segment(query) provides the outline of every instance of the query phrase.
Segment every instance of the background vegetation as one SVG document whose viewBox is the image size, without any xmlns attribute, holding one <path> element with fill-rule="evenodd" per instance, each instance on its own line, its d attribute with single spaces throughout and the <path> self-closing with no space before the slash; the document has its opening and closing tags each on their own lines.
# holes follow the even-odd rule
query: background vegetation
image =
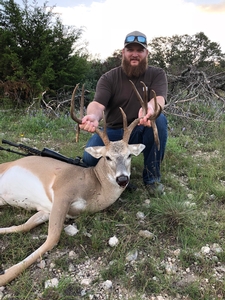
<svg viewBox="0 0 225 300">
<path fill-rule="evenodd" d="M 42 97 L 48 102 L 49 100 L 63 101 L 71 92 L 76 83 L 85 83 L 86 87 L 90 92 L 87 96 L 87 102 L 93 98 L 93 94 L 97 81 L 102 74 L 121 63 L 121 50 L 115 50 L 112 56 L 103 61 L 91 56 L 82 40 L 82 29 L 75 26 L 67 26 L 63 25 L 58 14 L 53 13 L 53 7 L 49 8 L 46 3 L 43 7 L 38 6 L 38 2 L 34 1 L 32 5 L 25 0 L 22 7 L 13 0 L 0 0 L 0 105 L 6 107 L 19 107 L 32 104 L 40 108 Z M 186 95 L 182 92 L 184 87 L 191 97 L 196 91 L 196 81 L 201 81 L 208 91 L 224 96 L 225 86 L 225 54 L 221 52 L 220 45 L 210 40 L 201 32 L 191 36 L 187 35 L 155 38 L 149 42 L 149 64 L 164 68 L 167 73 L 169 82 L 169 98 L 179 97 L 173 100 L 181 99 Z M 205 89 L 202 94 L 205 95 Z"/>
<path fill-rule="evenodd" d="M 80 216 L 75 220 L 80 232 L 76 237 L 68 237 L 63 231 L 59 245 L 43 257 L 47 267 L 42 270 L 35 264 L 4 289 L 4 299 L 82 299 L 108 299 L 119 299 L 119 291 L 124 299 L 151 299 L 150 297 L 161 295 L 168 299 L 188 299 L 200 300 L 224 299 L 225 247 L 224 235 L 225 229 L 225 215 L 224 211 L 225 187 L 224 139 L 225 57 L 218 44 L 210 40 L 201 32 L 191 36 L 158 37 L 149 42 L 149 63 L 164 68 L 168 76 L 169 86 L 168 102 L 165 110 L 169 123 L 169 136 L 165 159 L 162 166 L 163 182 L 166 187 L 166 194 L 160 199 L 154 198 L 150 199 L 142 185 L 141 176 L 142 155 L 133 159 L 132 180 L 140 188 L 131 194 L 125 192 L 117 202 L 105 211 L 94 215 Z M 92 57 L 81 42 L 82 28 L 67 27 L 62 24 L 59 17 L 45 7 L 39 7 L 35 1 L 32 7 L 25 0 L 22 8 L 12 0 L 0 1 L 0 138 L 23 143 L 40 149 L 48 147 L 70 157 L 81 156 L 89 134 L 81 133 L 79 142 L 75 143 L 74 123 L 68 116 L 71 93 L 76 83 L 85 83 L 85 105 L 92 100 L 96 83 L 102 73 L 120 64 L 121 54 L 119 50 L 104 61 Z M 4 268 L 18 262 L 41 244 L 47 232 L 47 224 L 25 234 L 13 234 L 0 236 L 0 264 Z M 29 217 L 30 213 L 14 208 L 0 208 L 0 227 L 22 223 Z M 90 270 L 85 264 L 88 260 L 100 271 L 89 287 L 84 288 L 76 276 L 80 269 Z M 45 280 L 58 276 L 61 282 L 57 288 L 44 289 Z M 104 280 L 112 280 L 113 288 L 103 292 L 105 298 L 100 298 L 98 294 Z M 17 155 L 0 150 L 0 163 L 16 159 Z M 119 244 L 114 248 L 109 248 L 108 239 L 114 235 L 118 236 Z M 146 230 L 153 234 L 151 239 L 139 233 Z M 129 252 L 136 255 L 135 260 L 126 260 Z M 68 256 L 71 250 L 75 251 L 76 257 Z M 68 269 L 71 264 L 75 266 L 74 271 Z M 67 225 L 74 222 L 67 221 Z"/>
</svg>

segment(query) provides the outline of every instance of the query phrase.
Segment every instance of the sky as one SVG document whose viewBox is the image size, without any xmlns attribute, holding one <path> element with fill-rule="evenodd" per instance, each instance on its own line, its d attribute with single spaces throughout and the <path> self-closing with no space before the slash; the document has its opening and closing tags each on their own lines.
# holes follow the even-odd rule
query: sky
<svg viewBox="0 0 225 300">
<path fill-rule="evenodd" d="M 192 35 L 202 32 L 213 42 L 217 42 L 221 47 L 222 52 L 225 53 L 225 39 L 224 35 L 225 19 L 225 1 L 209 0 L 111 0 L 47 0 L 36 0 L 39 7 L 45 2 L 50 6 L 55 6 L 54 11 L 60 14 L 63 25 L 72 25 L 83 28 L 82 40 L 88 42 L 88 50 L 91 55 L 100 59 L 104 59 L 112 55 L 115 50 L 122 49 L 125 37 L 129 33 L 135 30 L 142 31 L 147 37 L 149 43 L 152 38 L 187 34 Z M 22 0 L 16 0 L 14 1 L 22 6 Z M 27 1 L 32 4 L 32 0 Z"/>
</svg>

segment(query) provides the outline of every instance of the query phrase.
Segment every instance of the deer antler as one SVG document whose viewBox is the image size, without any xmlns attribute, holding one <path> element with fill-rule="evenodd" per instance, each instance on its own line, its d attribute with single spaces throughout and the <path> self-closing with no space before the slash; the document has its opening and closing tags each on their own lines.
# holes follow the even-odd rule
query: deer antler
<svg viewBox="0 0 225 300">
<path fill-rule="evenodd" d="M 154 114 L 149 117 L 149 120 L 151 120 L 152 130 L 153 128 L 154 139 L 156 144 L 158 148 L 159 151 L 160 148 L 160 142 L 159 140 L 157 127 L 155 123 L 156 118 L 159 116 L 162 110 L 161 106 L 157 103 L 156 94 L 154 90 L 152 90 L 154 98 L 155 110 Z M 127 120 L 126 115 L 122 109 L 123 108 L 120 108 L 123 118 L 123 125 L 124 131 L 123 140 L 128 144 L 131 133 L 136 125 L 139 123 L 140 119 L 138 118 L 133 121 L 128 127 L 127 124 Z M 130 81 L 139 100 L 143 110 L 143 114 L 146 115 L 148 110 L 148 97 L 147 88 L 144 82 L 141 81 L 142 84 L 144 89 L 144 99 L 142 99 L 142 98 L 133 82 L 130 79 Z M 79 86 L 79 84 L 78 83 L 74 89 L 71 100 L 70 114 L 72 119 L 78 124 L 82 124 L 82 120 L 77 117 L 75 113 L 74 101 L 76 92 Z M 100 136 L 105 146 L 107 146 L 110 142 L 106 132 L 106 122 L 104 112 L 103 114 L 103 131 L 98 128 L 95 129 L 96 133 Z M 81 100 L 81 105 L 83 105 L 84 97 L 84 86 L 83 84 Z M 81 112 L 81 116 L 83 115 L 82 110 L 80 110 Z"/>
<path fill-rule="evenodd" d="M 70 113 L 71 117 L 76 123 L 81 124 L 82 124 L 82 120 L 76 116 L 75 112 L 75 108 L 74 101 L 76 92 L 79 86 L 79 84 L 77 84 L 74 89 L 73 94 L 72 92 L 71 102 Z M 104 128 L 102 132 L 99 128 L 97 128 L 95 129 L 96 133 L 100 136 L 105 146 L 107 146 L 109 143 L 110 142 L 107 135 L 106 130 L 106 123 L 104 113 L 103 116 L 103 126 Z M 82 87 L 81 105 L 83 105 L 82 102 L 84 98 L 84 88 L 83 88 Z M 83 114 L 81 109 L 81 114 Z M 84 87 L 84 84 L 83 86 Z"/>
<path fill-rule="evenodd" d="M 152 130 L 153 128 L 154 139 L 157 146 L 158 150 L 160 149 L 160 142 L 159 140 L 157 127 L 155 121 L 156 119 L 160 114 L 162 110 L 162 107 L 157 103 L 156 94 L 154 90 L 152 90 L 154 98 L 155 111 L 153 115 L 152 115 L 148 118 L 151 122 Z M 130 81 L 139 100 L 143 110 L 143 114 L 146 115 L 148 110 L 148 97 L 147 88 L 144 82 L 142 80 L 141 82 L 143 86 L 144 90 L 144 99 L 142 99 L 142 98 L 133 82 L 130 79 Z M 130 126 L 132 124 L 131 122 Z"/>
<path fill-rule="evenodd" d="M 79 86 L 79 84 L 76 84 L 76 85 L 73 91 L 71 99 L 70 113 L 71 117 L 76 123 L 81 124 L 82 124 L 82 120 L 77 117 L 75 113 L 75 106 L 74 101 L 76 92 Z"/>
<path fill-rule="evenodd" d="M 123 118 L 123 126 L 124 132 L 123 137 L 123 141 L 127 143 L 129 142 L 129 140 L 131 133 L 136 125 L 138 124 L 140 119 L 139 118 L 135 119 L 127 128 L 127 120 L 126 115 L 121 107 L 120 108 Z"/>
</svg>

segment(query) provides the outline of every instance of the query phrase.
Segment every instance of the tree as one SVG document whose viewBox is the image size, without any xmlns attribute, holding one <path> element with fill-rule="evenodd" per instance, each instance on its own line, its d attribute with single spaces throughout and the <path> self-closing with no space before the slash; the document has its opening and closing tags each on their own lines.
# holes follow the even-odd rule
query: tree
<svg viewBox="0 0 225 300">
<path fill-rule="evenodd" d="M 225 59 L 225 55 L 222 53 L 219 43 L 211 42 L 203 32 L 201 32 L 191 36 L 186 34 L 181 36 L 175 35 L 171 37 L 165 37 L 155 38 L 151 41 L 149 45 L 150 49 L 149 62 L 154 65 L 157 65 L 165 69 L 174 74 L 178 74 L 182 70 L 189 66 L 193 66 L 196 68 L 200 68 L 212 66 L 217 65 Z"/>
<path fill-rule="evenodd" d="M 97 83 L 97 82 L 101 76 L 101 75 L 105 73 L 113 68 L 117 67 L 121 65 L 121 61 L 122 57 L 121 50 L 115 50 L 112 56 L 108 57 L 106 60 L 102 61 L 98 59 L 94 59 L 90 61 L 90 65 L 91 65 L 90 71 L 88 75 L 88 79 L 91 84 L 90 87 L 94 89 Z"/>
<path fill-rule="evenodd" d="M 82 34 L 82 29 L 74 26 L 64 26 L 57 14 L 53 13 L 53 7 L 49 8 L 45 3 L 43 7 L 38 7 L 36 1 L 33 2 L 33 6 L 28 5 L 28 0 L 23 1 L 24 7 L 22 8 L 12 0 L 0 0 L 0 49 L 1 53 L 0 62 L 0 76 L 2 91 L 18 101 L 18 96 L 23 101 L 30 101 L 33 97 L 37 97 L 45 90 L 56 90 L 65 85 L 74 85 L 85 78 L 85 74 L 89 68 L 87 61 L 88 53 L 77 47 Z"/>
</svg>

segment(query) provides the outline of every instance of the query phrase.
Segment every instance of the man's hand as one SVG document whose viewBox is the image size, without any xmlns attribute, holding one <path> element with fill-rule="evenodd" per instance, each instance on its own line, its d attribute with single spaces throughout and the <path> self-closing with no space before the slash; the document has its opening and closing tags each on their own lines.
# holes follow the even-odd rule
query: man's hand
<svg viewBox="0 0 225 300">
<path fill-rule="evenodd" d="M 148 103 L 147 107 L 148 107 L 147 113 L 145 116 L 142 108 L 140 108 L 138 115 L 138 116 L 140 119 L 139 125 L 143 125 L 149 127 L 151 127 L 151 121 L 147 119 L 155 113 L 155 101 L 153 97 Z M 156 96 L 157 101 L 158 105 L 162 108 L 160 109 L 163 110 L 165 104 L 165 100 L 164 97 L 160 96 Z"/>
<path fill-rule="evenodd" d="M 99 124 L 99 120 L 101 120 L 105 107 L 99 103 L 95 101 L 94 101 L 90 103 L 87 108 L 87 115 L 82 118 L 82 124 L 79 125 L 80 128 L 86 131 L 91 132 L 93 133 L 98 126 Z"/>
<path fill-rule="evenodd" d="M 148 110 L 146 115 L 145 116 L 142 108 L 140 108 L 138 115 L 138 116 L 140 119 L 139 125 L 148 126 L 146 127 L 151 127 L 151 121 L 149 119 L 150 116 L 154 114 L 154 110 L 153 106 L 149 103 L 148 104 Z"/>
<path fill-rule="evenodd" d="M 95 115 L 91 114 L 93 115 L 86 115 L 82 120 L 82 124 L 79 125 L 80 128 L 86 131 L 91 132 L 95 132 L 96 127 L 98 127 L 99 123 Z"/>
</svg>

